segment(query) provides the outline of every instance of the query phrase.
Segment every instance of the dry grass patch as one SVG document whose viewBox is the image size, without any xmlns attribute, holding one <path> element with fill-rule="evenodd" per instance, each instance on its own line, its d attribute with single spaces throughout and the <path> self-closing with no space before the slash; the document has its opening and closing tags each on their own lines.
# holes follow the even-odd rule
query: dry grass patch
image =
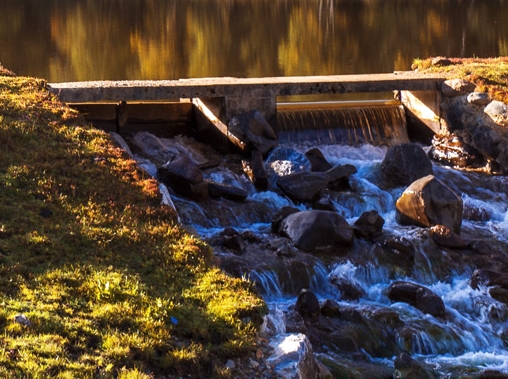
<svg viewBox="0 0 508 379">
<path fill-rule="evenodd" d="M 411 68 L 421 72 L 442 73 L 449 79 L 462 78 L 476 84 L 476 90 L 480 92 L 487 92 L 492 100 L 497 100 L 502 101 L 508 104 L 508 57 L 500 57 L 496 58 L 448 58 L 450 65 L 435 65 L 432 63 L 434 58 L 420 59 L 415 59 Z"/>
</svg>

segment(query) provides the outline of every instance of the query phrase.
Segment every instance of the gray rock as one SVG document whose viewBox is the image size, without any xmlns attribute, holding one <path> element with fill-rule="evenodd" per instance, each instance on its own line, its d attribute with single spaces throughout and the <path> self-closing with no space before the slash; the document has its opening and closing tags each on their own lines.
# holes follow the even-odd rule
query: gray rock
<svg viewBox="0 0 508 379">
<path fill-rule="evenodd" d="M 487 93 L 483 92 L 473 92 L 468 95 L 467 96 L 467 101 L 472 104 L 481 105 L 486 105 L 490 103 L 490 99 Z"/>
<path fill-rule="evenodd" d="M 295 201 L 300 202 L 313 201 L 318 199 L 321 193 L 326 187 L 328 183 L 328 180 L 325 173 L 317 172 L 302 172 L 280 177 L 276 180 L 277 186 L 290 198 Z"/>
<path fill-rule="evenodd" d="M 275 369 L 278 378 L 285 379 L 317 379 L 319 370 L 313 355 L 313 350 L 310 342 L 304 334 L 298 333 L 293 334 L 289 333 L 285 333 L 277 336 L 270 342 L 270 347 L 274 348 L 272 355 L 267 359 L 267 363 Z"/>
<path fill-rule="evenodd" d="M 435 317 L 445 317 L 445 308 L 443 300 L 439 296 L 429 289 L 418 284 L 404 281 L 395 281 L 387 288 L 387 295 L 390 300 L 394 302 L 404 302 L 413 306 L 423 312 L 434 316 Z"/>
<path fill-rule="evenodd" d="M 278 145 L 277 136 L 270 124 L 268 123 L 260 112 L 256 110 L 255 111 L 243 113 L 232 118 L 228 124 L 228 131 L 234 135 L 246 144 L 250 150 L 259 150 L 264 157 L 267 154 Z"/>
<path fill-rule="evenodd" d="M 329 253 L 338 253 L 342 248 L 352 245 L 354 238 L 354 230 L 342 216 L 335 212 L 318 210 L 309 210 L 290 214 L 281 222 L 280 233 L 290 238 L 295 247 L 307 252 L 314 253 L 320 252 Z"/>
<path fill-rule="evenodd" d="M 452 80 L 447 80 L 442 84 L 441 91 L 445 97 L 454 97 L 464 95 L 474 91 L 476 87 L 475 84 L 462 79 L 450 79 Z"/>
<path fill-rule="evenodd" d="M 508 105 L 500 101 L 494 100 L 487 105 L 484 110 L 485 113 L 491 116 L 503 116 L 508 115 Z"/>
<path fill-rule="evenodd" d="M 424 151 L 419 145 L 411 143 L 406 143 L 393 146 L 389 148 L 381 165 L 381 169 L 386 182 L 391 185 L 397 186 L 408 185 L 422 177 L 433 174 L 432 163 Z"/>
</svg>

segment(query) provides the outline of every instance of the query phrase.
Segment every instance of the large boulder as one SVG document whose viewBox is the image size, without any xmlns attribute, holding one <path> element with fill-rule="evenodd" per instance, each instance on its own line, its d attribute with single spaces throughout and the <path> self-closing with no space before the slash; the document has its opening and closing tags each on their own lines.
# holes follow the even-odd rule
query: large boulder
<svg viewBox="0 0 508 379">
<path fill-rule="evenodd" d="M 427 227 L 440 224 L 445 226 L 456 233 L 460 233 L 463 209 L 463 203 L 461 197 L 432 175 L 429 175 L 415 181 L 405 190 L 396 203 L 396 218 L 398 223 L 402 225 L 413 225 Z"/>
<path fill-rule="evenodd" d="M 443 300 L 439 296 L 429 289 L 423 286 L 414 283 L 403 281 L 395 281 L 387 288 L 387 295 L 390 300 L 394 302 L 404 302 L 409 304 L 423 312 L 431 315 L 435 317 L 445 317 L 445 308 Z"/>
<path fill-rule="evenodd" d="M 336 252 L 345 246 L 349 246 L 353 243 L 354 237 L 354 230 L 342 216 L 335 212 L 318 210 L 309 210 L 290 214 L 281 222 L 280 233 L 290 238 L 294 246 L 304 251 L 312 253 L 323 252 Z"/>
<path fill-rule="evenodd" d="M 389 185 L 398 186 L 403 186 L 408 185 L 416 180 L 425 176 L 433 174 L 432 164 L 426 153 L 419 145 L 412 143 L 404 143 L 390 147 L 387 152 L 382 162 L 381 167 L 385 180 Z"/>
</svg>

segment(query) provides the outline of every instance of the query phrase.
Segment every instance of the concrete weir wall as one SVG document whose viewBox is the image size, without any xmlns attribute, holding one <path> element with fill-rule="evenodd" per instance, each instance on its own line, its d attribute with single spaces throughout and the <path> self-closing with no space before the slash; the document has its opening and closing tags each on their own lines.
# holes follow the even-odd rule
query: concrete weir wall
<svg viewBox="0 0 508 379">
<path fill-rule="evenodd" d="M 212 78 L 148 81 L 103 81 L 60 83 L 49 83 L 48 88 L 64 102 L 73 104 L 77 108 L 91 114 L 92 110 L 97 102 L 110 103 L 110 113 L 114 113 L 118 131 L 122 131 L 129 117 L 129 108 L 133 102 L 165 102 L 159 106 L 166 113 L 172 127 L 180 126 L 184 120 L 196 121 L 198 133 L 208 133 L 210 125 L 215 128 L 215 132 L 227 137 L 233 144 L 241 146 L 242 142 L 237 140 L 228 131 L 227 125 L 233 116 L 257 109 L 276 130 L 277 96 L 325 94 L 369 93 L 394 91 L 400 93 L 401 101 L 408 110 L 409 122 L 424 133 L 433 133 L 439 129 L 439 113 L 440 89 L 444 78 L 440 76 L 410 72 L 396 72 L 382 74 L 257 78 Z M 136 116 L 138 128 L 150 127 L 148 122 L 143 123 L 143 116 Z M 156 118 L 164 118 L 153 104 L 150 112 L 159 114 Z M 189 103 L 194 108 L 194 117 L 189 112 Z"/>
</svg>

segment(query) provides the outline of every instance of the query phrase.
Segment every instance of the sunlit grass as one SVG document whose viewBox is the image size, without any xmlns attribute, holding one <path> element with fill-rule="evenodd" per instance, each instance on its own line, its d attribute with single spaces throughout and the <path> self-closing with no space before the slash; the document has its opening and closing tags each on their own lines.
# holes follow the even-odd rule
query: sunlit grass
<svg viewBox="0 0 508 379">
<path fill-rule="evenodd" d="M 414 59 L 412 69 L 417 69 L 421 72 L 443 73 L 448 79 L 462 78 L 467 80 L 476 84 L 476 90 L 480 92 L 487 92 L 491 99 L 502 101 L 508 104 L 508 57 L 500 57 L 496 58 L 489 58 L 485 59 L 477 58 L 449 58 L 452 64 L 441 66 L 432 65 L 432 58 L 422 59 Z"/>
<path fill-rule="evenodd" d="M 46 91 L 44 81 L 31 78 L 0 76 L 0 305 L 0 378 L 149 378 L 155 375 L 190 375 L 194 377 L 221 377 L 219 367 L 229 358 L 244 355 L 254 348 L 255 333 L 265 309 L 263 301 L 254 293 L 251 283 L 229 277 L 211 265 L 211 251 L 208 246 L 179 227 L 170 208 L 161 205 L 156 182 L 143 174 L 132 160 L 112 144 L 108 134 L 86 125 L 79 115 L 60 103 Z M 29 323 L 19 322 L 21 314 Z"/>
</svg>

